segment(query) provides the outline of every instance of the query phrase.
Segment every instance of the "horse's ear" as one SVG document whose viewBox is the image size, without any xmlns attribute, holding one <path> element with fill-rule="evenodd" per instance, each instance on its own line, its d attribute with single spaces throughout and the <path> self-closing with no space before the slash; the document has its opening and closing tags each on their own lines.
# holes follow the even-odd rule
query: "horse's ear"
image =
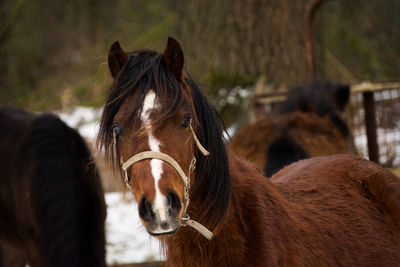
<svg viewBox="0 0 400 267">
<path fill-rule="evenodd" d="M 165 65 L 170 72 L 173 73 L 177 80 L 180 81 L 182 80 L 182 72 L 184 61 L 184 57 L 183 52 L 180 45 L 177 40 L 169 36 L 168 41 L 168 42 L 163 54 L 163 60 Z"/>
<path fill-rule="evenodd" d="M 340 85 L 342 86 L 338 86 L 336 91 L 335 94 L 336 101 L 338 108 L 339 106 L 340 111 L 344 111 L 344 110 L 346 106 L 349 101 L 350 95 L 350 89 L 349 85 Z"/>
<path fill-rule="evenodd" d="M 122 49 L 118 41 L 115 41 L 110 48 L 108 56 L 108 62 L 109 68 L 113 78 L 115 79 L 119 73 L 122 68 L 122 67 L 126 62 L 128 58 L 128 54 L 122 50 Z"/>
</svg>

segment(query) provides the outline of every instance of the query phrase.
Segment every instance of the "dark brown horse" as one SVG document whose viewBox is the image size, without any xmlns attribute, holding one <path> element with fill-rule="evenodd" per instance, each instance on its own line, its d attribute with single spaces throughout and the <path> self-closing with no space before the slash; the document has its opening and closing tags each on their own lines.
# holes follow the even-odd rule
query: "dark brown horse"
<svg viewBox="0 0 400 267">
<path fill-rule="evenodd" d="M 64 267 L 105 266 L 105 238 L 104 234 L 105 204 L 100 180 L 85 142 L 79 134 L 52 114 L 36 115 L 15 108 L 0 108 L 0 123 L 1 127 L 0 144 L 0 266 L 24 267 L 27 262 L 32 267 Z"/>
<path fill-rule="evenodd" d="M 270 114 L 257 122 L 247 125 L 239 129 L 232 142 L 231 149 L 237 154 L 253 162 L 259 170 L 263 170 L 265 175 L 269 177 L 285 166 L 302 159 L 311 157 L 324 156 L 343 153 L 349 153 L 351 144 L 348 127 L 341 116 L 349 100 L 349 86 L 334 85 L 328 82 L 315 81 L 310 84 L 295 87 L 290 89 L 288 98 L 283 102 L 279 112 Z"/>
<path fill-rule="evenodd" d="M 162 55 L 148 49 L 125 54 L 117 42 L 112 45 L 109 55 L 109 65 L 114 78 L 102 116 L 98 141 L 109 157 L 121 171 L 122 176 L 138 202 L 138 211 L 144 226 L 151 235 L 158 236 L 166 246 L 168 266 L 397 266 L 400 261 L 400 182 L 397 177 L 372 162 L 350 155 L 342 155 L 309 159 L 291 165 L 267 180 L 257 169 L 225 148 L 222 132 L 222 122 L 218 114 L 202 92 L 183 69 L 183 52 L 175 39 L 169 37 L 167 47 Z"/>
</svg>

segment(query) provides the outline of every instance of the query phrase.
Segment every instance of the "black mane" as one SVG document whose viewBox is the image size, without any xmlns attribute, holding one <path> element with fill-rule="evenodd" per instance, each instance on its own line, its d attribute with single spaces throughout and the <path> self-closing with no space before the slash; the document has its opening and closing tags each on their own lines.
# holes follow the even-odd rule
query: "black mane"
<svg viewBox="0 0 400 267">
<path fill-rule="evenodd" d="M 112 148 L 112 129 L 114 121 L 114 117 L 126 99 L 138 92 L 136 104 L 132 108 L 130 115 L 126 120 L 133 119 L 132 115 L 140 112 L 144 98 L 150 89 L 154 90 L 157 98 L 167 109 L 162 112 L 163 116 L 157 119 L 162 124 L 174 116 L 182 105 L 186 104 L 182 91 L 182 84 L 176 80 L 173 74 L 168 71 L 162 59 L 162 55 L 150 50 L 141 50 L 132 52 L 111 87 L 107 99 L 102 115 L 98 140 L 99 146 L 105 149 L 106 156 L 119 168 L 118 155 L 113 155 Z M 210 156 L 204 157 L 198 153 L 197 160 L 195 183 L 190 192 L 191 199 L 201 200 L 202 205 L 195 219 L 214 227 L 225 216 L 230 201 L 230 180 L 227 153 L 224 145 L 223 134 L 223 123 L 217 112 L 188 74 L 185 79 L 190 88 L 199 122 L 197 135 L 204 147 L 210 152 Z"/>
<path fill-rule="evenodd" d="M 197 85 L 189 78 L 185 82 L 190 86 L 195 107 L 201 128 L 198 136 L 200 141 L 211 154 L 205 158 L 203 155 L 197 156 L 196 177 L 196 182 L 192 190 L 192 199 L 198 198 L 202 201 L 203 205 L 200 209 L 200 213 L 199 217 L 209 222 L 214 227 L 226 215 L 231 195 L 231 188 L 228 159 L 223 137 L 224 123 L 217 110 L 213 107 Z"/>
</svg>

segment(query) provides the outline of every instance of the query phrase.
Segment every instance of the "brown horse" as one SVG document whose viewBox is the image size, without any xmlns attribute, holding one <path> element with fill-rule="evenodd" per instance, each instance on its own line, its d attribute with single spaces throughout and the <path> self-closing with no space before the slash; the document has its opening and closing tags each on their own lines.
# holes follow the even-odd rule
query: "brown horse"
<svg viewBox="0 0 400 267">
<path fill-rule="evenodd" d="M 339 114 L 344 111 L 349 99 L 349 86 L 334 85 L 328 82 L 315 81 L 310 84 L 290 88 L 288 98 L 283 102 L 279 112 L 270 114 L 255 123 L 249 124 L 239 129 L 232 141 L 231 148 L 235 153 L 253 162 L 259 170 L 263 170 L 265 175 L 269 177 L 285 166 L 302 159 L 350 152 L 349 146 L 350 142 L 348 127 Z"/>
<path fill-rule="evenodd" d="M 109 67 L 114 78 L 102 116 L 98 142 L 121 173 L 139 204 L 138 211 L 143 224 L 149 234 L 159 237 L 166 246 L 168 266 L 397 266 L 400 261 L 400 182 L 397 177 L 372 162 L 350 155 L 315 158 L 301 161 L 286 168 L 270 179 L 266 179 L 257 169 L 225 148 L 223 137 L 222 122 L 217 112 L 183 68 L 183 53 L 177 41 L 170 37 L 163 55 L 146 49 L 126 54 L 116 42 L 112 45 L 109 55 Z"/>
<path fill-rule="evenodd" d="M 105 266 L 105 238 L 104 234 L 105 206 L 104 198 L 100 180 L 85 142 L 79 134 L 53 115 L 48 114 L 36 115 L 14 108 L 0 108 L 0 124 L 2 128 L 0 136 L 0 248 L 0 266 L 25 267 L 27 262 L 32 267 L 85 267 L 89 266 L 98 267 Z"/>
</svg>

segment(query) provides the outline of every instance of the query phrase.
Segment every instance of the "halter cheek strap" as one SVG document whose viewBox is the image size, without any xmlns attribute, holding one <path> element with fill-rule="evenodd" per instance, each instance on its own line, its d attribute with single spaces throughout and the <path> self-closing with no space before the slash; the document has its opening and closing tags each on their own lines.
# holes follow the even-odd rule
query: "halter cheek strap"
<svg viewBox="0 0 400 267">
<path fill-rule="evenodd" d="M 202 145 L 198 139 L 192 127 L 191 120 L 189 126 L 193 136 L 195 142 L 198 148 L 204 156 L 208 156 L 210 154 Z"/>
<path fill-rule="evenodd" d="M 127 171 L 129 167 L 133 165 L 137 162 L 147 159 L 158 159 L 168 163 L 175 169 L 181 178 L 183 182 L 184 186 L 184 202 L 183 213 L 180 224 L 183 226 L 190 226 L 201 234 L 209 240 L 213 237 L 213 233 L 205 227 L 196 221 L 190 219 L 190 216 L 186 213 L 190 200 L 189 196 L 190 182 L 190 176 L 191 172 L 195 169 L 196 159 L 194 156 L 192 159 L 189 168 L 187 177 L 178 162 L 173 158 L 165 153 L 152 151 L 145 151 L 137 154 L 133 156 L 124 162 L 121 157 L 120 159 L 121 167 L 125 175 L 124 179 L 127 186 L 131 191 L 132 189 L 129 183 L 130 180 Z M 210 154 L 201 144 L 197 138 L 190 122 L 190 129 L 193 135 L 196 144 L 198 148 L 204 156 L 208 156 Z"/>
</svg>

